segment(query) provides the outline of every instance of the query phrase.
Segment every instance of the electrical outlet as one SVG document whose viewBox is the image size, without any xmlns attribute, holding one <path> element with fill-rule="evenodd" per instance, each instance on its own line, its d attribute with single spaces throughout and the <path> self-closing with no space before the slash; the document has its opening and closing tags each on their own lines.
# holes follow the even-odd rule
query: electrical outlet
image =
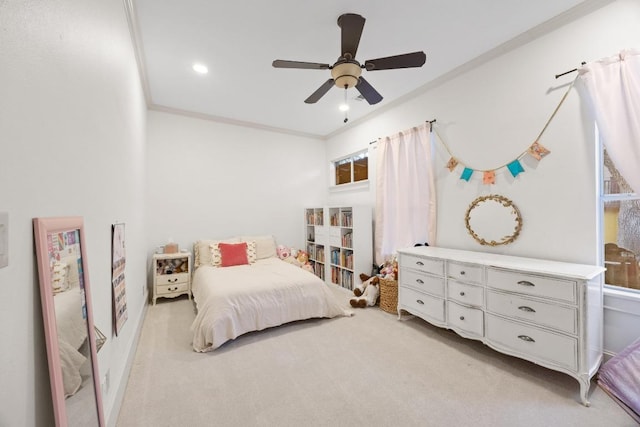
<svg viewBox="0 0 640 427">
<path fill-rule="evenodd" d="M 0 268 L 7 267 L 8 265 L 8 254 L 9 250 L 8 231 L 8 212 L 0 212 Z"/>
</svg>

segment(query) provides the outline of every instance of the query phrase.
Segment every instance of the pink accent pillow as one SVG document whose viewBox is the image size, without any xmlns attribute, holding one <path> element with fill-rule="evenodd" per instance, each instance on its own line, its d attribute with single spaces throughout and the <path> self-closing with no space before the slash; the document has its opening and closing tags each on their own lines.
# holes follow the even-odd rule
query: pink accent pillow
<svg viewBox="0 0 640 427">
<path fill-rule="evenodd" d="M 232 244 L 224 243 L 219 243 L 218 245 L 221 255 L 221 266 L 224 267 L 249 264 L 247 253 L 247 245 L 246 241 L 241 243 Z"/>
</svg>

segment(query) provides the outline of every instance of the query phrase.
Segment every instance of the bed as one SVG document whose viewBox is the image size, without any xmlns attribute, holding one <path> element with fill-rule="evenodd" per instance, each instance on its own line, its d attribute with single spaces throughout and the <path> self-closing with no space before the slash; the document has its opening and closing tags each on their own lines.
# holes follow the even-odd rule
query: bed
<svg viewBox="0 0 640 427">
<path fill-rule="evenodd" d="M 275 240 L 270 236 L 248 236 L 218 241 L 204 240 L 194 243 L 194 273 L 192 283 L 192 291 L 197 310 L 197 315 L 191 327 L 193 334 L 193 349 L 198 352 L 206 352 L 214 350 L 226 342 L 252 331 L 257 331 L 295 321 L 313 318 L 329 318 L 352 315 L 351 311 L 342 307 L 326 284 L 315 275 L 299 267 L 283 261 L 276 256 Z M 227 256 L 226 248 L 234 246 L 234 251 L 241 251 L 244 243 L 249 254 L 240 264 L 228 265 L 224 261 Z"/>
</svg>

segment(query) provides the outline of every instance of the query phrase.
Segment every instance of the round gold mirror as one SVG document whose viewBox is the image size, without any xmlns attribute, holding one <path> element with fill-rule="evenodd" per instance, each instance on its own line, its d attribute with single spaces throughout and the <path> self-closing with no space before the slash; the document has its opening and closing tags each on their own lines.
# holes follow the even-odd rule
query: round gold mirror
<svg viewBox="0 0 640 427">
<path fill-rule="evenodd" d="M 473 201 L 467 210 L 465 216 L 465 224 L 468 231 L 474 239 L 482 245 L 496 246 L 508 244 L 514 241 L 518 236 L 522 227 L 522 219 L 519 211 L 512 201 L 503 196 L 497 195 L 480 196 Z"/>
</svg>

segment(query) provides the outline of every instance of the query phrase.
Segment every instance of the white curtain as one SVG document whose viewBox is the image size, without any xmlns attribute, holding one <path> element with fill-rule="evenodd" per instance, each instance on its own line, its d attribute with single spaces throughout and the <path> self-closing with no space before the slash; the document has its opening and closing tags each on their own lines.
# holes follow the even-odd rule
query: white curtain
<svg viewBox="0 0 640 427">
<path fill-rule="evenodd" d="M 436 233 L 436 198 L 435 183 L 432 162 L 432 135 L 429 130 L 429 125 L 425 124 L 393 136 L 380 139 L 377 146 L 375 233 L 375 260 L 377 265 L 381 265 L 399 249 L 413 246 L 417 243 L 435 245 Z"/>
<path fill-rule="evenodd" d="M 640 192 L 640 49 L 622 51 L 617 55 L 587 64 L 579 69 L 579 79 L 583 82 L 584 93 L 593 111 L 599 131 L 603 138 L 608 152 L 616 167 L 624 178 L 636 193 Z"/>
</svg>

